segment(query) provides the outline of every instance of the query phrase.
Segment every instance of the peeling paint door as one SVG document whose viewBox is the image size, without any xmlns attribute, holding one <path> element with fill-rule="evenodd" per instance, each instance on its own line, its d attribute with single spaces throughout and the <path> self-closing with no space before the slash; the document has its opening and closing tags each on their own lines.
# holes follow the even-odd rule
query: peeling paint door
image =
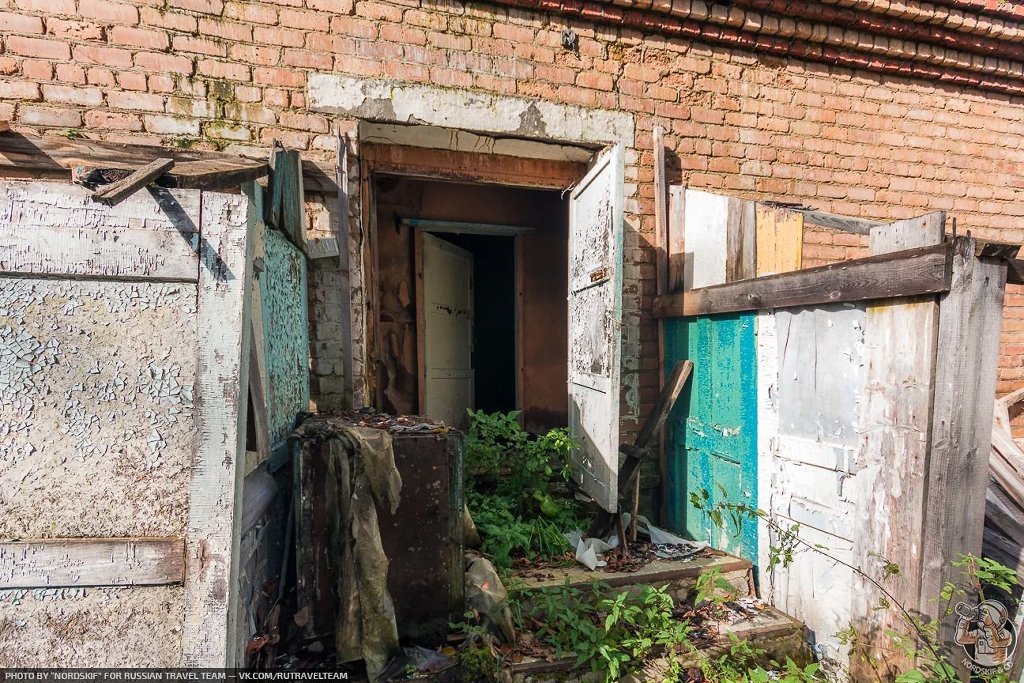
<svg viewBox="0 0 1024 683">
<path fill-rule="evenodd" d="M 574 454 L 574 474 L 582 488 L 606 510 L 613 511 L 617 508 L 617 486 L 619 431 L 623 194 L 623 157 L 621 147 L 615 147 L 602 155 L 571 194 L 570 203 L 568 308 L 569 312 L 569 424 L 571 433 L 580 446 Z"/>
<path fill-rule="evenodd" d="M 468 251 L 428 233 L 421 233 L 422 280 L 423 362 L 421 412 L 454 427 L 465 427 L 468 421 L 467 410 L 474 407 L 474 372 L 472 360 L 473 342 L 473 254 Z"/>
<path fill-rule="evenodd" d="M 745 313 L 672 320 L 666 327 L 666 359 L 669 364 L 680 358 L 690 358 L 694 363 L 692 379 L 684 391 L 684 399 L 667 424 L 666 442 L 669 446 L 670 486 L 676 492 L 669 510 L 670 524 L 692 538 L 708 542 L 717 548 L 740 555 L 752 561 L 757 561 L 757 524 L 749 519 L 738 524 L 723 513 L 722 523 L 692 506 L 691 495 L 708 496 L 705 506 L 712 507 L 722 503 L 757 505 L 757 445 L 756 315 Z"/>
</svg>

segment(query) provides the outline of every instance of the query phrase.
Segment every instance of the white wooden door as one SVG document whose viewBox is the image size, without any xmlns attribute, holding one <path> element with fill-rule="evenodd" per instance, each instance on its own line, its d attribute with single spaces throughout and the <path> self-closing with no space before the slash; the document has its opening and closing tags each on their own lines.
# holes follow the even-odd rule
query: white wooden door
<svg viewBox="0 0 1024 683">
<path fill-rule="evenodd" d="M 570 204 L 568 308 L 569 312 L 569 427 L 579 446 L 574 456 L 575 475 L 582 488 L 606 510 L 613 511 L 617 508 L 617 489 L 619 426 L 623 192 L 623 159 L 621 146 L 604 152 L 571 195 Z"/>
<path fill-rule="evenodd" d="M 423 399 L 422 412 L 451 426 L 461 427 L 468 424 L 467 409 L 474 408 L 473 329 L 473 257 L 472 253 L 434 235 L 422 232 L 423 309 Z"/>
</svg>

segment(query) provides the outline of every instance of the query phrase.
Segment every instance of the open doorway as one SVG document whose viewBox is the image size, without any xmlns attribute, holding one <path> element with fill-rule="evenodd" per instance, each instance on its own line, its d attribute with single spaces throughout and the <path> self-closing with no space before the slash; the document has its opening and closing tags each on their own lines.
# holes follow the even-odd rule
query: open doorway
<svg viewBox="0 0 1024 683">
<path fill-rule="evenodd" d="M 503 412 L 521 409 L 524 428 L 536 433 L 567 424 L 568 308 L 566 298 L 568 278 L 568 203 L 559 191 L 452 182 L 381 174 L 373 180 L 378 268 L 380 368 L 378 400 L 385 411 L 400 414 L 423 413 L 464 428 L 468 409 Z"/>
</svg>

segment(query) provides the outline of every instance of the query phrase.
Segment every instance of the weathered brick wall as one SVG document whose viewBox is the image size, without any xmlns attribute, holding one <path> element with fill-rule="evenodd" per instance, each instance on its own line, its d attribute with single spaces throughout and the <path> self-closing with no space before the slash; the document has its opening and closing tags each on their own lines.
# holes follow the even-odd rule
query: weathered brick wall
<svg viewBox="0 0 1024 683">
<path fill-rule="evenodd" d="M 308 110 L 304 88 L 308 73 L 321 71 L 480 90 L 635 113 L 638 149 L 648 150 L 655 121 L 667 126 L 671 180 L 752 198 L 784 199 L 851 216 L 894 219 L 943 208 L 979 237 L 1024 241 L 1021 171 L 1024 163 L 1022 101 L 1009 96 L 772 57 L 720 44 L 713 46 L 549 14 L 453 0 L 283 0 L 260 2 L 221 0 L 0 0 L 0 117 L 26 129 L 256 154 L 275 139 L 329 162 L 335 155 L 330 118 Z M 331 335 L 337 335 L 334 273 L 312 269 L 314 324 L 324 331 L 313 338 L 314 368 L 334 397 L 340 369 Z M 1024 379 L 1024 298 L 1016 290 L 1008 300 L 1000 390 L 1004 392 Z M 638 332 L 642 357 L 637 385 L 641 406 L 649 405 L 655 392 L 656 338 L 654 323 L 644 314 Z M 814 230 L 808 234 L 805 255 L 808 265 L 858 253 L 858 239 Z M 649 241 L 653 233 L 651 153 L 643 151 L 634 175 L 641 239 Z M 640 280 L 641 307 L 649 304 L 653 291 L 653 259 L 643 243 L 626 254 Z M 577 52 L 562 48 L 561 31 L 569 25 L 579 36 Z"/>
</svg>

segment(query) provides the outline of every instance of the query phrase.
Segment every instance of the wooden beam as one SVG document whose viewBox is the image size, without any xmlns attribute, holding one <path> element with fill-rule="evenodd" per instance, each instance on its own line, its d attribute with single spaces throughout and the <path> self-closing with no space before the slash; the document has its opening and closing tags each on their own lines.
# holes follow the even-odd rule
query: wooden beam
<svg viewBox="0 0 1024 683">
<path fill-rule="evenodd" d="M 423 219 L 404 218 L 399 221 L 402 226 L 414 229 L 418 228 L 426 232 L 441 233 L 501 236 L 510 237 L 523 234 L 531 234 L 537 231 L 534 227 L 465 222 Z"/>
<path fill-rule="evenodd" d="M 664 127 L 655 126 L 653 132 L 653 141 L 655 200 L 654 210 L 655 222 L 656 250 L 656 276 L 657 294 L 661 295 L 667 292 L 668 280 L 668 222 L 667 218 L 668 202 L 665 173 Z"/>
<path fill-rule="evenodd" d="M 338 159 L 337 166 L 338 230 L 337 239 L 339 251 L 338 272 L 339 278 L 338 283 L 341 299 L 341 308 L 340 313 L 342 338 L 341 343 L 343 382 L 343 408 L 353 408 L 353 387 L 352 298 L 350 263 L 351 244 L 348 149 L 348 135 L 341 132 L 338 136 L 337 153 Z"/>
<path fill-rule="evenodd" d="M 82 177 L 97 169 L 117 169 L 133 171 L 159 158 L 172 158 L 176 164 L 173 169 L 159 178 L 156 183 L 161 187 L 208 190 L 237 188 L 243 183 L 266 176 L 269 170 L 266 163 L 224 153 L 174 149 L 51 136 L 35 137 L 12 132 L 0 133 L 0 176 L 11 178 L 38 178 L 67 180 L 70 172 Z"/>
<path fill-rule="evenodd" d="M 114 206 L 155 180 L 174 166 L 174 160 L 170 158 L 159 158 L 140 168 L 130 175 L 116 182 L 102 186 L 95 190 L 92 195 L 92 199 L 108 206 Z"/>
<path fill-rule="evenodd" d="M 923 552 L 919 609 L 921 613 L 941 620 L 940 637 L 952 649 L 957 617 L 940 614 L 937 598 L 948 581 L 963 587 L 963 574 L 953 564 L 962 553 L 980 555 L 982 548 L 986 492 L 989 479 L 989 464 L 1006 272 L 1002 262 L 980 259 L 975 256 L 975 240 L 968 237 L 954 240 L 951 287 L 940 300 L 933 417 L 929 439 L 928 479 L 922 544 Z M 970 677 L 958 661 L 953 661 L 965 681 Z"/>
<path fill-rule="evenodd" d="M 655 298 L 653 315 L 658 318 L 679 317 L 858 301 L 948 292 L 950 279 L 950 248 L 944 244 L 938 246 L 907 250 L 788 273 L 768 276 L 686 291 Z"/>
<path fill-rule="evenodd" d="M 872 228 L 887 224 L 885 222 L 837 215 L 803 208 L 768 203 L 766 204 L 776 206 L 801 213 L 804 218 L 804 223 L 835 230 L 864 235 L 869 235 Z"/>
<path fill-rule="evenodd" d="M 237 614 L 241 506 L 251 334 L 250 324 L 253 242 L 250 237 L 256 230 L 256 195 L 263 190 L 251 182 L 240 195 L 203 193 L 201 233 L 204 246 L 199 281 L 197 324 L 204 343 L 200 345 L 196 386 L 196 455 L 191 473 L 186 549 L 187 554 L 181 665 L 185 667 L 234 667 L 238 647 Z"/>
<path fill-rule="evenodd" d="M 76 539 L 49 539 L 0 543 L 0 589 L 24 589 L 105 586 L 131 586 L 176 584 L 182 582 L 185 570 L 184 557 L 184 540 L 179 538 L 80 538 Z"/>
<path fill-rule="evenodd" d="M 265 220 L 268 225 L 284 233 L 293 244 L 302 250 L 305 240 L 305 216 L 304 193 L 300 153 L 296 150 L 288 150 L 275 146 L 270 156 L 271 173 L 268 190 L 268 200 L 265 210 Z"/>
<path fill-rule="evenodd" d="M 1007 267 L 1007 284 L 1024 285 L 1024 260 L 1020 259 L 1006 259 Z"/>
</svg>

